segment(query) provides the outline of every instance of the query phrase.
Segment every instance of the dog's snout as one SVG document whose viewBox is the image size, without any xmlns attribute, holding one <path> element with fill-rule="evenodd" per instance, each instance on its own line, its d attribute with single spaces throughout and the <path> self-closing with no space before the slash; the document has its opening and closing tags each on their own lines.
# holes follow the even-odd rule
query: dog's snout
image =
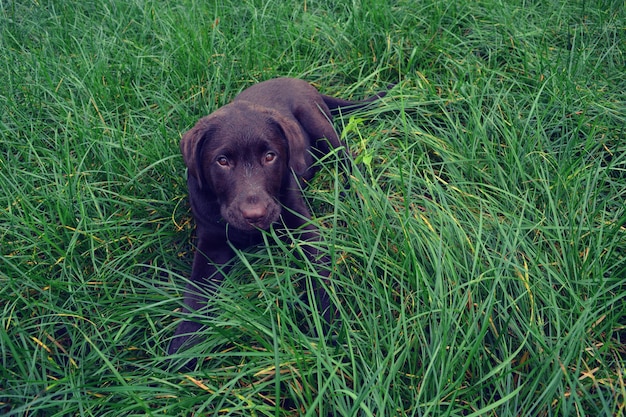
<svg viewBox="0 0 626 417">
<path fill-rule="evenodd" d="M 223 218 L 234 227 L 241 230 L 250 231 L 257 229 L 267 230 L 280 216 L 280 205 L 266 193 L 258 192 L 243 193 L 237 198 L 221 210 Z"/>
<path fill-rule="evenodd" d="M 267 216 L 267 208 L 257 203 L 258 204 L 247 204 L 242 207 L 241 208 L 242 215 L 250 224 L 254 224 L 258 223 Z"/>
</svg>

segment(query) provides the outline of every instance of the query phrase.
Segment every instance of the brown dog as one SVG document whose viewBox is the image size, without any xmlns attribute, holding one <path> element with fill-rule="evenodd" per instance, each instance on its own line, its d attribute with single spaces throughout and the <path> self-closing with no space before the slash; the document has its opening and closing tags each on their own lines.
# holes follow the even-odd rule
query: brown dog
<svg viewBox="0 0 626 417">
<path fill-rule="evenodd" d="M 188 171 L 188 190 L 198 241 L 190 282 L 187 286 L 184 301 L 188 311 L 200 310 L 220 284 L 228 262 L 234 255 L 231 244 L 237 248 L 244 248 L 262 242 L 261 229 L 266 230 L 274 225 L 300 231 L 303 241 L 313 242 L 320 239 L 317 230 L 309 221 L 311 217 L 300 190 L 314 174 L 313 164 L 316 156 L 327 154 L 333 148 L 344 147 L 331 124 L 331 117 L 340 111 L 347 112 L 364 106 L 386 94 L 382 93 L 362 101 L 354 102 L 323 95 L 302 79 L 278 78 L 257 84 L 243 91 L 232 102 L 198 121 L 194 127 L 183 135 L 180 146 Z M 201 324 L 191 321 L 182 321 L 178 327 L 169 348 L 170 355 L 176 352 L 182 347 L 194 344 Z M 317 304 L 326 321 L 330 322 L 332 316 L 329 297 L 318 282 L 316 289 Z M 307 245 L 305 250 L 309 258 L 322 266 L 330 262 L 311 245 Z M 328 268 L 320 268 L 320 277 L 329 277 Z"/>
</svg>

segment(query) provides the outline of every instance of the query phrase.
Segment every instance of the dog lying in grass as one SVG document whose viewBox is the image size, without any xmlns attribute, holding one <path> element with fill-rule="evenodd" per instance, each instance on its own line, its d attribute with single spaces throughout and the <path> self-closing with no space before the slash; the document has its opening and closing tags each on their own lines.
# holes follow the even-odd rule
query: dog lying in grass
<svg viewBox="0 0 626 417">
<path fill-rule="evenodd" d="M 362 101 L 354 102 L 320 94 L 313 86 L 303 80 L 290 78 L 278 78 L 259 83 L 241 92 L 231 103 L 200 119 L 194 127 L 183 135 L 180 146 L 188 172 L 188 184 L 189 198 L 196 226 L 197 248 L 194 258 L 191 277 L 184 296 L 185 310 L 190 311 L 201 311 L 221 284 L 229 262 L 235 256 L 231 246 L 242 249 L 262 242 L 262 230 L 268 230 L 273 225 L 299 231 L 301 239 L 306 242 L 314 242 L 320 239 L 317 229 L 310 222 L 311 215 L 300 191 L 315 174 L 314 159 L 328 153 L 335 147 L 345 153 L 345 148 L 332 126 L 332 116 L 361 108 L 385 95 L 381 93 Z M 170 355 L 197 342 L 202 325 L 191 320 L 184 320 L 179 324 L 169 348 Z M 324 320 L 329 324 L 334 315 L 329 296 L 319 282 L 314 286 L 317 305 Z M 321 255 L 314 245 L 305 245 L 305 254 L 320 267 L 319 274 L 322 279 L 328 277 L 328 258 Z"/>
</svg>

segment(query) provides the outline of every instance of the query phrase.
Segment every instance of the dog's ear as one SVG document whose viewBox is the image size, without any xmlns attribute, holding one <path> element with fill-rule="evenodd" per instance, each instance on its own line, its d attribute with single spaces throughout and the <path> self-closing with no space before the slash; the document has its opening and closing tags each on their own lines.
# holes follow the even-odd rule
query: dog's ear
<svg viewBox="0 0 626 417">
<path fill-rule="evenodd" d="M 303 175 L 308 169 L 307 156 L 310 146 L 309 140 L 298 122 L 294 119 L 288 118 L 275 111 L 271 111 L 270 114 L 272 119 L 283 134 L 287 141 L 289 152 L 289 167 L 299 176 Z"/>
<path fill-rule="evenodd" d="M 180 147 L 183 158 L 188 170 L 188 175 L 195 177 L 198 182 L 199 187 L 202 188 L 204 181 L 202 166 L 202 151 L 204 144 L 212 135 L 214 130 L 211 116 L 206 116 L 198 121 L 195 126 L 184 134 L 180 142 Z"/>
</svg>

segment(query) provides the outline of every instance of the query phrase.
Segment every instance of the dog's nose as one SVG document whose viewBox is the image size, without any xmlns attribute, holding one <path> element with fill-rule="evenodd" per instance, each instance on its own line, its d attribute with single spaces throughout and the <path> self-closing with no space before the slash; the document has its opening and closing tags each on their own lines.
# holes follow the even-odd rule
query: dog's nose
<svg viewBox="0 0 626 417">
<path fill-rule="evenodd" d="M 267 209 L 258 204 L 256 205 L 250 205 L 242 208 L 242 215 L 250 224 L 254 224 L 260 222 L 267 214 Z"/>
</svg>

